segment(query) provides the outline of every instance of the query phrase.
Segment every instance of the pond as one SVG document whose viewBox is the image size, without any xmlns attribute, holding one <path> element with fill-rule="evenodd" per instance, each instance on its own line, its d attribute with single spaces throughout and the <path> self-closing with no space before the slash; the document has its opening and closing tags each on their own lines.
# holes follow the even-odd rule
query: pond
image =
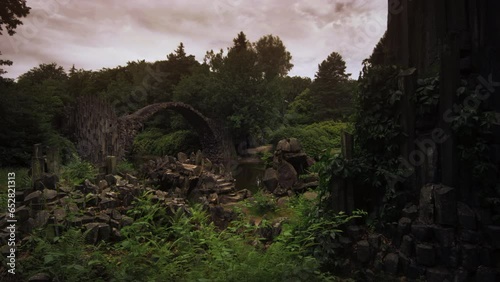
<svg viewBox="0 0 500 282">
<path fill-rule="evenodd" d="M 247 189 L 253 193 L 258 192 L 259 188 L 263 187 L 262 180 L 264 175 L 265 169 L 265 164 L 261 162 L 254 162 L 256 161 L 249 162 L 241 159 L 236 167 L 233 171 L 233 176 L 235 179 L 235 186 L 236 190 Z"/>
</svg>

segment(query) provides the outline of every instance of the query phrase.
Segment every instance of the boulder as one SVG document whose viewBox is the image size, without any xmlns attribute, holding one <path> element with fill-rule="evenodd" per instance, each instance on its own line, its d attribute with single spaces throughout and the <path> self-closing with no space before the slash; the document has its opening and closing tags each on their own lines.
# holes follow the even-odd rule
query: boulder
<svg viewBox="0 0 500 282">
<path fill-rule="evenodd" d="M 430 225 L 420 224 L 415 224 L 415 223 L 411 225 L 411 234 L 419 241 L 423 242 L 427 242 L 431 240 L 433 236 L 432 237 L 433 233 L 432 228 Z"/>
<path fill-rule="evenodd" d="M 422 188 L 420 192 L 419 211 L 419 221 L 425 224 L 431 224 L 433 223 L 434 215 L 434 200 L 433 195 L 434 187 L 432 184 L 428 184 Z"/>
<path fill-rule="evenodd" d="M 455 230 L 452 228 L 447 228 L 439 226 L 434 226 L 433 228 L 434 234 L 434 236 L 439 244 L 443 247 L 450 247 L 454 245 L 455 239 Z"/>
<path fill-rule="evenodd" d="M 303 149 L 302 148 L 298 139 L 294 138 L 290 138 L 289 140 L 290 150 L 292 152 L 299 152 Z"/>
<path fill-rule="evenodd" d="M 373 249 L 379 249 L 381 241 L 381 237 L 383 237 L 379 234 L 370 234 L 368 237 L 368 241 L 370 245 Z"/>
<path fill-rule="evenodd" d="M 304 153 L 284 153 L 283 155 L 283 159 L 291 164 L 295 169 L 298 173 L 303 174 L 308 166 L 307 161 L 307 155 Z"/>
<path fill-rule="evenodd" d="M 356 252 L 358 261 L 365 263 L 369 261 L 371 254 L 370 246 L 368 242 L 369 241 L 363 240 L 361 241 L 359 241 L 356 245 Z"/>
<path fill-rule="evenodd" d="M 65 209 L 63 208 L 56 208 L 53 212 L 53 214 L 56 220 L 60 222 L 64 220 L 66 218 L 67 214 Z"/>
<path fill-rule="evenodd" d="M 466 244 L 462 246 L 462 265 L 466 270 L 471 271 L 476 271 L 477 267 L 479 266 L 479 262 L 478 247 L 474 245 Z"/>
<path fill-rule="evenodd" d="M 201 167 L 203 159 L 203 155 L 201 151 L 202 150 L 198 150 L 196 153 L 195 159 L 195 163 L 196 165 L 200 165 Z"/>
<path fill-rule="evenodd" d="M 133 185 L 137 185 L 138 183 L 138 178 L 130 174 L 126 174 L 125 176 L 128 182 L 129 183 Z"/>
<path fill-rule="evenodd" d="M 477 226 L 476 223 L 476 219 L 474 211 L 467 205 L 465 203 L 459 202 L 457 204 L 457 211 L 458 221 L 461 227 L 467 229 L 475 230 Z"/>
<path fill-rule="evenodd" d="M 128 226 L 133 224 L 134 220 L 134 219 L 128 216 L 122 216 L 120 220 L 120 224 L 122 228 L 123 227 Z"/>
<path fill-rule="evenodd" d="M 383 260 L 384 270 L 389 273 L 394 275 L 397 274 L 398 270 L 399 260 L 399 256 L 395 253 L 390 253 L 386 255 Z"/>
<path fill-rule="evenodd" d="M 355 241 L 359 240 L 363 235 L 365 230 L 361 227 L 357 225 L 351 225 L 347 227 L 346 232 L 346 233 L 349 237 L 350 238 Z"/>
<path fill-rule="evenodd" d="M 439 245 L 435 247 L 436 256 L 437 260 L 437 264 L 443 266 L 447 267 L 454 268 L 458 267 L 459 263 L 459 248 L 457 247 L 443 247 Z"/>
<path fill-rule="evenodd" d="M 52 279 L 49 274 L 45 273 L 38 273 L 32 276 L 27 280 L 30 282 L 51 282 L 52 280 Z"/>
<path fill-rule="evenodd" d="M 455 189 L 453 188 L 442 185 L 438 185 L 440 186 L 435 187 L 434 191 L 435 207 L 436 216 L 435 216 L 437 224 L 450 225 L 455 225 L 457 221 L 457 204 L 455 196 Z"/>
<path fill-rule="evenodd" d="M 207 158 L 204 158 L 203 163 L 203 165 L 202 166 L 204 171 L 212 171 L 213 165 L 211 161 Z"/>
<path fill-rule="evenodd" d="M 436 256 L 434 248 L 432 245 L 424 244 L 418 244 L 416 247 L 416 255 L 417 263 L 421 265 L 428 266 L 434 266 L 436 262 Z"/>
<path fill-rule="evenodd" d="M 428 268 L 426 274 L 426 278 L 428 282 L 435 282 L 452 281 L 452 276 L 450 272 L 447 269 L 443 268 Z"/>
<path fill-rule="evenodd" d="M 289 141 L 285 139 L 278 141 L 278 143 L 276 149 L 276 151 L 286 152 L 290 152 L 291 150 Z"/>
<path fill-rule="evenodd" d="M 100 180 L 98 183 L 98 186 L 100 190 L 102 190 L 108 187 L 109 186 L 107 181 L 103 179 L 104 180 Z"/>
<path fill-rule="evenodd" d="M 36 190 L 43 190 L 44 188 L 49 189 L 56 189 L 59 179 L 57 175 L 44 173 L 40 178 L 41 179 L 36 180 L 34 186 Z"/>
<path fill-rule="evenodd" d="M 493 282 L 497 281 L 498 273 L 495 269 L 483 266 L 479 266 L 476 273 L 476 281 L 487 282 Z"/>
<path fill-rule="evenodd" d="M 22 223 L 28 220 L 30 216 L 30 209 L 27 207 L 23 205 L 18 207 L 17 207 L 15 212 L 15 216 L 18 221 Z"/>
<path fill-rule="evenodd" d="M 494 225 L 488 225 L 486 228 L 486 233 L 490 240 L 492 246 L 496 248 L 497 250 L 500 249 L 500 226 Z"/>
<path fill-rule="evenodd" d="M 116 177 L 114 175 L 110 174 L 106 175 L 105 174 L 105 179 L 107 182 L 109 186 L 114 185 L 116 185 L 117 181 Z"/>
<path fill-rule="evenodd" d="M 401 236 L 409 233 L 411 228 L 411 219 L 406 217 L 402 217 L 398 222 L 398 232 Z"/>
<path fill-rule="evenodd" d="M 402 211 L 402 216 L 405 217 L 412 219 L 410 220 L 414 220 L 417 218 L 418 214 L 418 209 L 416 205 L 410 205 L 412 206 L 405 207 Z"/>
<path fill-rule="evenodd" d="M 43 198 L 48 201 L 50 201 L 54 199 L 56 196 L 57 198 L 57 192 L 56 190 L 48 189 L 43 189 Z"/>
<path fill-rule="evenodd" d="M 46 225 L 47 225 L 50 215 L 50 213 L 49 212 L 45 210 L 42 210 L 38 212 L 35 218 L 34 225 L 35 228 L 40 228 L 45 226 Z"/>
<path fill-rule="evenodd" d="M 415 261 L 411 260 L 409 265 L 407 269 L 407 273 L 406 274 L 409 279 L 411 279 L 415 280 L 419 279 L 423 276 L 424 276 L 426 272 L 426 268 L 422 266 L 417 264 Z"/>
<path fill-rule="evenodd" d="M 405 255 L 406 257 L 410 257 L 413 255 L 414 251 L 414 241 L 411 236 L 407 235 L 404 235 L 402 239 L 401 245 L 400 248 L 401 253 Z"/>
<path fill-rule="evenodd" d="M 186 163 L 188 159 L 188 158 L 187 154 L 183 153 L 184 152 L 179 152 L 177 155 L 177 157 L 178 161 L 182 163 Z"/>
<path fill-rule="evenodd" d="M 263 181 L 263 183 L 264 185 L 268 191 L 273 192 L 276 188 L 278 185 L 279 180 L 278 178 L 278 174 L 276 170 L 272 168 L 267 168 L 264 174 Z"/>
<path fill-rule="evenodd" d="M 278 182 L 281 187 L 285 189 L 291 189 L 297 182 L 297 173 L 294 167 L 289 163 L 285 161 L 282 161 L 278 166 L 277 173 L 278 171 Z"/>
<path fill-rule="evenodd" d="M 32 204 L 37 204 L 41 202 L 42 191 L 35 191 L 29 194 L 25 197 L 24 201 L 27 205 Z"/>
<path fill-rule="evenodd" d="M 198 187 L 199 185 L 201 191 L 205 193 L 212 193 L 216 191 L 217 181 L 213 176 L 205 174 L 201 175 L 198 181 Z"/>
<path fill-rule="evenodd" d="M 466 229 L 462 229 L 460 232 L 459 239 L 463 242 L 471 243 L 474 244 L 478 243 L 483 240 L 481 239 L 483 238 L 481 233 L 473 230 Z"/>
</svg>

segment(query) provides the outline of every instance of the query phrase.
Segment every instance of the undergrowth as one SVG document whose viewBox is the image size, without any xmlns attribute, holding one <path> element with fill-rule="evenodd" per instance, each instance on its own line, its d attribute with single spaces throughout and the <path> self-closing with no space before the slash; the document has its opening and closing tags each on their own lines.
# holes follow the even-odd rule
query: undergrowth
<svg viewBox="0 0 500 282">
<path fill-rule="evenodd" d="M 96 246 L 85 244 L 85 233 L 77 229 L 70 229 L 54 239 L 43 236 L 43 232 L 35 233 L 23 247 L 24 259 L 20 260 L 20 273 L 26 278 L 36 273 L 42 272 L 49 273 L 55 281 L 337 281 L 335 277 L 325 272 L 320 271 L 323 261 L 318 252 L 329 247 L 326 243 L 340 232 L 339 226 L 351 219 L 343 214 L 333 218 L 312 220 L 315 209 L 315 203 L 302 197 L 291 200 L 289 208 L 293 209 L 294 213 L 287 222 L 283 224 L 281 233 L 270 245 L 263 245 L 257 231 L 259 227 L 245 221 L 243 216 L 231 222 L 228 228 L 221 231 L 210 221 L 208 215 L 201 206 L 196 205 L 186 210 L 180 209 L 175 212 L 152 202 L 149 194 L 144 194 L 135 201 L 135 207 L 127 214 L 135 219 L 133 224 L 121 229 L 122 241 L 114 243 L 100 243 Z"/>
<path fill-rule="evenodd" d="M 97 169 L 90 163 L 86 161 L 80 159 L 78 156 L 74 155 L 72 161 L 62 168 L 62 179 L 71 185 L 76 185 L 80 184 L 87 179 L 93 179 L 97 174 Z"/>
</svg>

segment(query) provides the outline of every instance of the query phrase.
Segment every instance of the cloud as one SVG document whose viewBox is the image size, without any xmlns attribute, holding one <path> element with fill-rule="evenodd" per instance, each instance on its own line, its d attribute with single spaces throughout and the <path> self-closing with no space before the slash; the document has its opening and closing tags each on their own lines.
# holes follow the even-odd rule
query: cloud
<svg viewBox="0 0 500 282">
<path fill-rule="evenodd" d="M 79 68 L 92 69 L 121 65 L 140 59 L 151 61 L 163 59 L 182 41 L 186 47 L 186 51 L 201 61 L 206 51 L 224 49 L 232 44 L 232 39 L 241 31 L 245 32 L 249 40 L 255 41 L 267 33 L 279 36 L 293 56 L 294 67 L 290 74 L 313 77 L 319 63 L 335 50 L 341 53 L 348 64 L 348 72 L 358 75 L 362 59 L 368 57 L 386 28 L 387 0 L 302 0 L 286 1 L 244 0 L 139 1 L 111 0 L 107 1 L 91 0 L 86 1 L 68 0 L 43 1 L 28 0 L 28 5 L 34 8 L 12 38 L 4 35 L 0 38 L 1 58 L 13 60 L 15 65 L 5 68 L 8 72 L 5 76 L 14 78 L 41 63 L 56 62 L 68 69 L 74 64 Z"/>
</svg>

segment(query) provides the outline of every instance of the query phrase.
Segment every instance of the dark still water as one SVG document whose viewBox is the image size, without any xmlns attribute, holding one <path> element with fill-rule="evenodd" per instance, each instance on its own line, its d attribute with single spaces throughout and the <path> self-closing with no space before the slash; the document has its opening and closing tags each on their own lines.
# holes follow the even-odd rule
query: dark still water
<svg viewBox="0 0 500 282">
<path fill-rule="evenodd" d="M 233 171 L 233 176 L 235 179 L 235 186 L 236 190 L 248 189 L 253 193 L 257 192 L 262 185 L 262 179 L 264 175 L 265 167 L 264 163 L 258 162 L 259 163 L 253 162 L 249 162 L 241 161 Z"/>
</svg>

